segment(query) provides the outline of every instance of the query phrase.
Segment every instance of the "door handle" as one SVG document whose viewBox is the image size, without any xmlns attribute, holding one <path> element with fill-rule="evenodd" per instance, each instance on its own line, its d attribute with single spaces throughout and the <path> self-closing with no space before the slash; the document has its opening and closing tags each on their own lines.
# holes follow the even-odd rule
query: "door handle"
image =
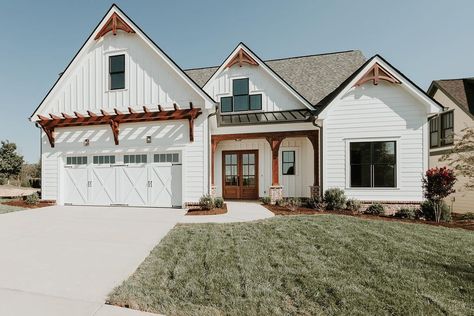
<svg viewBox="0 0 474 316">
<path fill-rule="evenodd" d="M 148 187 L 152 187 L 152 182 L 150 179 L 147 184 Z"/>
</svg>

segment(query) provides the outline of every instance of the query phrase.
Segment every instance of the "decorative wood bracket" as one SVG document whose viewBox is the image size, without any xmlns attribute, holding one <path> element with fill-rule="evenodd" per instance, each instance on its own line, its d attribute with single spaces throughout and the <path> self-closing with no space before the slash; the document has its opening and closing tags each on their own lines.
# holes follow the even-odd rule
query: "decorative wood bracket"
<svg viewBox="0 0 474 316">
<path fill-rule="evenodd" d="M 53 149 L 55 146 L 54 129 L 54 128 L 51 129 L 43 127 L 43 130 L 47 136 L 50 144 Z"/>
<path fill-rule="evenodd" d="M 242 49 L 240 49 L 238 53 L 227 63 L 226 68 L 229 68 L 236 64 L 238 64 L 241 68 L 243 63 L 247 63 L 246 64 L 258 66 L 258 63 L 246 52 Z"/>
<path fill-rule="evenodd" d="M 135 33 L 135 32 L 117 13 L 113 13 L 109 19 L 97 34 L 94 39 L 97 40 L 101 37 L 106 35 L 107 33 L 112 31 L 114 36 L 115 35 L 117 34 L 117 30 L 121 30 L 128 33 Z"/>
<path fill-rule="evenodd" d="M 114 138 L 115 145 L 119 145 L 119 122 L 116 121 L 111 119 L 110 122 L 110 124 Z"/>
<path fill-rule="evenodd" d="M 397 84 L 401 84 L 401 82 L 397 79 L 381 66 L 377 63 L 376 63 L 356 82 L 355 86 L 359 86 L 369 81 L 373 81 L 373 85 L 377 85 L 381 80 Z"/>
</svg>

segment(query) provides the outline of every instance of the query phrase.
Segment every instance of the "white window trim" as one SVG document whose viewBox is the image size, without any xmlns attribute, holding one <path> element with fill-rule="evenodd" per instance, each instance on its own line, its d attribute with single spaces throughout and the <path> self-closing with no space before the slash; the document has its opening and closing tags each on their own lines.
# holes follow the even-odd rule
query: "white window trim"
<svg viewBox="0 0 474 316">
<path fill-rule="evenodd" d="M 129 68 L 130 61 L 128 51 L 127 49 L 119 49 L 117 50 L 112 50 L 104 52 L 104 54 L 105 62 L 103 63 L 105 66 L 105 70 L 104 68 L 103 73 L 105 74 L 104 87 L 104 91 L 107 93 L 111 93 L 127 91 L 129 87 Z M 110 57 L 114 56 L 118 56 L 116 55 L 125 55 L 125 88 L 123 89 L 117 89 L 111 90 L 110 87 L 110 80 L 109 65 Z"/>
<path fill-rule="evenodd" d="M 369 138 L 344 138 L 345 144 L 345 191 L 367 191 L 371 190 L 380 191 L 393 191 L 400 190 L 400 172 L 401 168 L 400 163 L 400 137 L 373 137 Z M 351 178 L 350 176 L 351 172 L 350 159 L 350 143 L 359 142 L 382 142 L 385 141 L 395 141 L 396 161 L 396 180 L 395 178 L 396 186 L 394 187 L 351 187 Z"/>
</svg>

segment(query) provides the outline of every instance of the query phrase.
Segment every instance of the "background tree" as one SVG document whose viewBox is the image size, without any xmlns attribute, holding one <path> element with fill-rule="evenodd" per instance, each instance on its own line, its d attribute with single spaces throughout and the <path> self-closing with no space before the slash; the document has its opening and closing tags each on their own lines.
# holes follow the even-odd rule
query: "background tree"
<svg viewBox="0 0 474 316">
<path fill-rule="evenodd" d="M 41 172 L 41 168 L 40 163 L 36 163 L 32 164 L 24 163 L 21 169 L 20 176 L 20 181 L 22 186 L 26 187 L 30 187 L 39 188 L 40 182 Z"/>
<path fill-rule="evenodd" d="M 0 154 L 0 174 L 7 179 L 7 183 L 9 184 L 9 180 L 11 176 L 18 176 L 21 170 L 22 166 L 24 162 L 23 156 L 19 155 L 16 151 L 17 147 L 15 143 L 11 143 L 7 140 L 5 141 L 1 141 Z"/>
<path fill-rule="evenodd" d="M 468 127 L 461 130 L 462 137 L 456 138 L 452 150 L 448 153 L 442 156 L 441 161 L 445 161 L 449 166 L 453 168 L 459 176 L 464 176 L 467 180 L 464 186 L 468 189 L 474 189 L 474 127 Z"/>
<path fill-rule="evenodd" d="M 428 170 L 423 178 L 423 184 L 424 194 L 427 199 L 433 204 L 436 222 L 439 222 L 441 218 L 443 200 L 451 194 L 455 192 L 453 188 L 456 181 L 456 177 L 453 170 L 445 167 L 440 168 L 436 167 Z"/>
</svg>

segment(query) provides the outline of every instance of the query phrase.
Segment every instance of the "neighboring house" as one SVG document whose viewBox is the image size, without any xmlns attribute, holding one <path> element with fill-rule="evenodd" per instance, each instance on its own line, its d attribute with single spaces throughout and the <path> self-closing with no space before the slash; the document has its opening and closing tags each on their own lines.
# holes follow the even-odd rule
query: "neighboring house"
<svg viewBox="0 0 474 316">
<path fill-rule="evenodd" d="M 474 128 L 474 78 L 464 78 L 462 79 L 438 80 L 432 82 L 428 90 L 428 94 L 440 103 L 446 108 L 445 112 L 441 113 L 430 118 L 430 166 L 444 166 L 448 164 L 440 158 L 445 154 L 448 153 L 452 147 L 456 137 L 462 137 L 462 130 L 468 127 Z M 465 212 L 474 211 L 474 191 L 465 189 L 466 179 L 458 176 L 458 180 L 455 186 L 456 193 L 451 196 L 451 202 L 455 211 L 460 212 Z"/>
<path fill-rule="evenodd" d="M 219 67 L 183 70 L 114 4 L 30 118 L 42 128 L 42 198 L 54 200 L 59 204 L 154 206 L 160 207 L 181 206 L 188 202 L 197 202 L 202 194 L 212 193 L 228 199 L 254 199 L 270 195 L 274 200 L 284 196 L 308 197 L 333 187 L 343 188 L 348 196 L 366 201 L 380 201 L 390 203 L 422 201 L 421 176 L 428 166 L 428 117 L 442 111 L 442 107 L 380 56 L 376 55 L 368 60 L 358 51 L 351 51 L 264 61 L 243 44 L 239 44 Z"/>
</svg>

